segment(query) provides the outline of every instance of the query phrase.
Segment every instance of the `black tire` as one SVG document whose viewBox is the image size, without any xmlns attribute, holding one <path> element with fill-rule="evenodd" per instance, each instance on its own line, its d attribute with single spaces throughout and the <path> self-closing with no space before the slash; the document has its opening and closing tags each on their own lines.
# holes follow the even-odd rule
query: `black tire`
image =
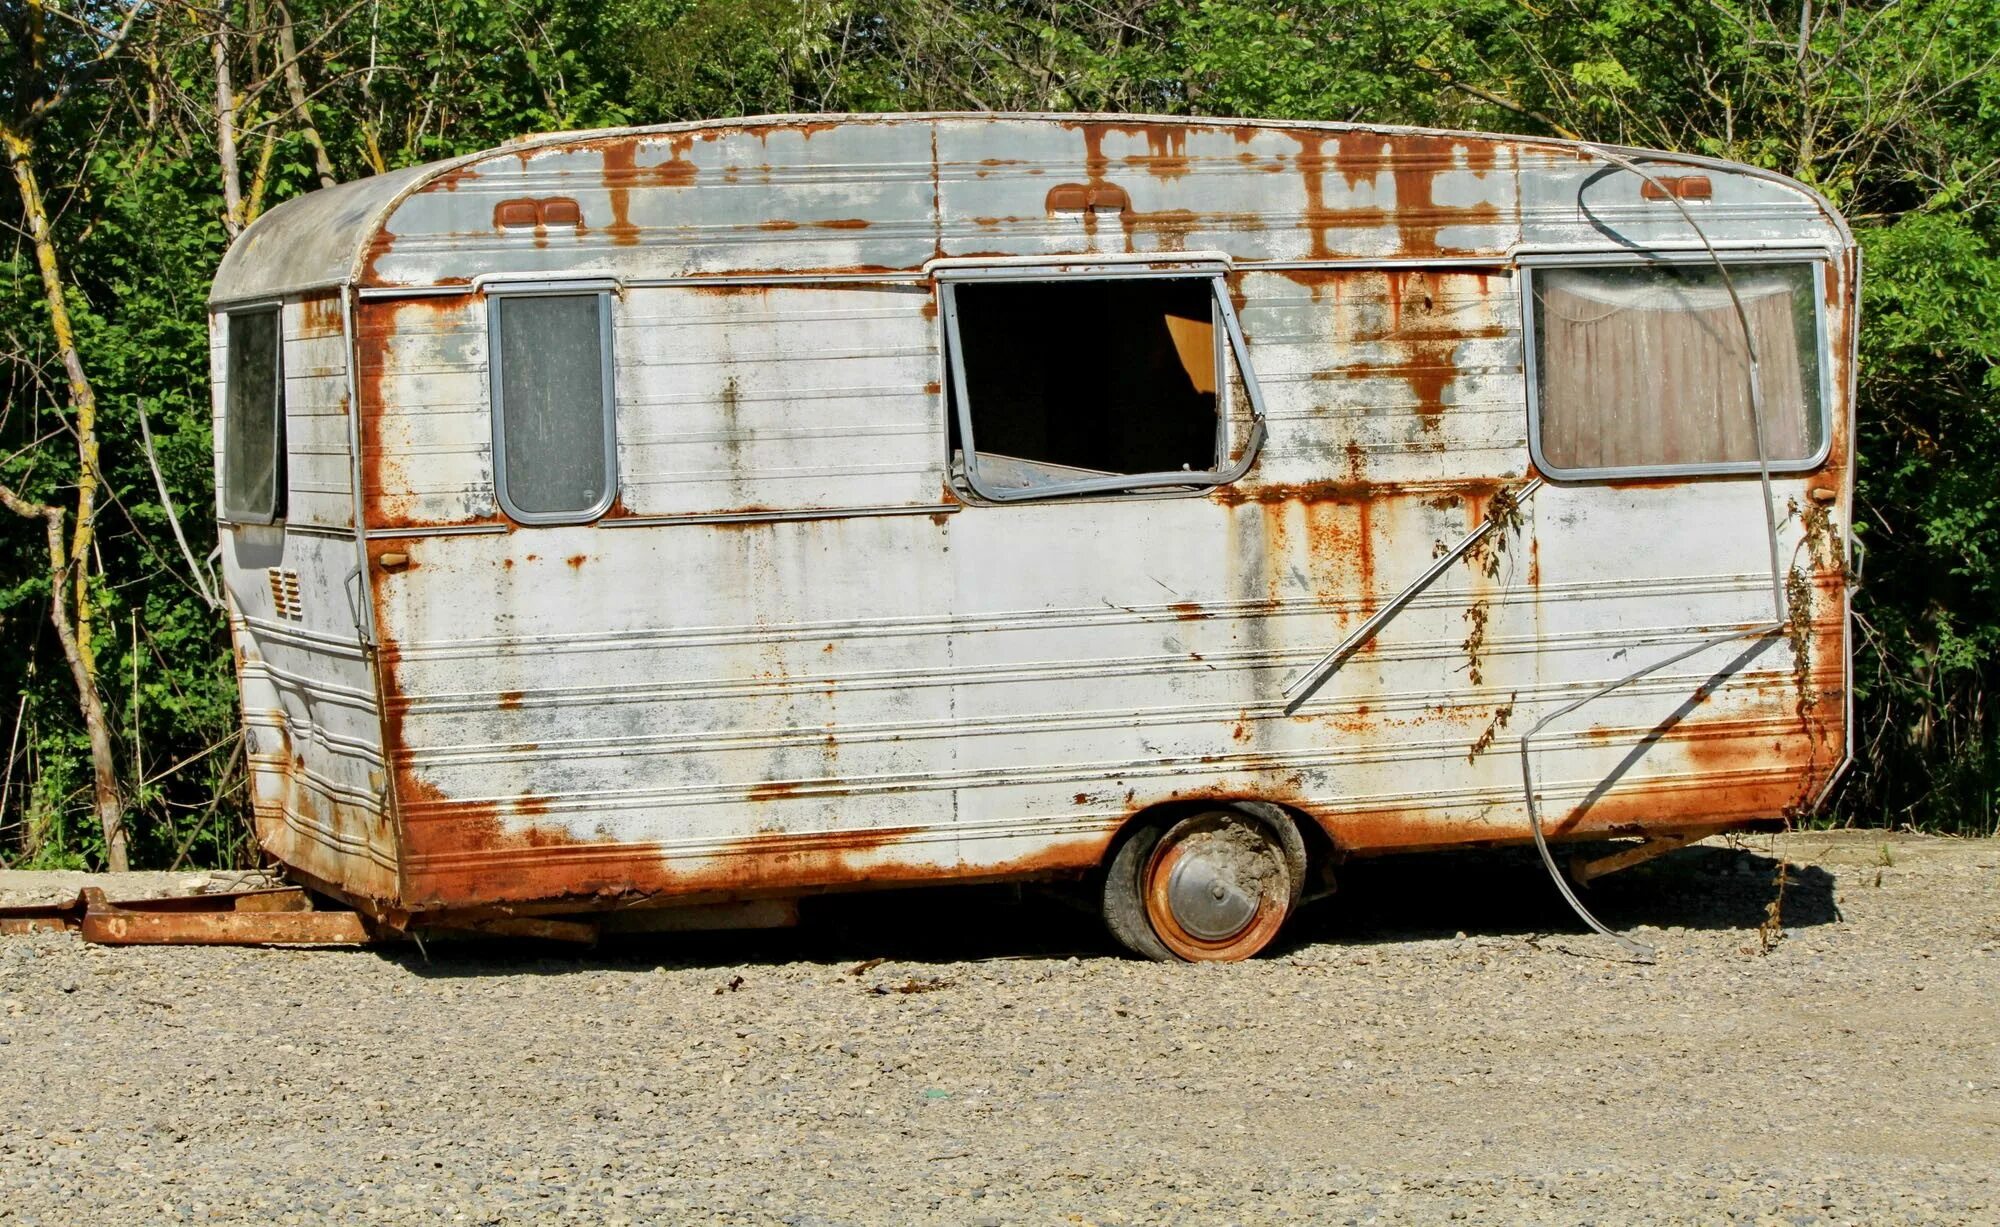
<svg viewBox="0 0 2000 1227">
<path fill-rule="evenodd" d="M 1107 927 L 1115 939 L 1137 956 L 1161 962 L 1180 962 L 1159 938 L 1153 929 L 1146 912 L 1143 876 L 1166 825 L 1160 819 L 1141 819 L 1131 827 L 1120 842 L 1109 863 L 1101 894 L 1101 909 Z"/>
</svg>

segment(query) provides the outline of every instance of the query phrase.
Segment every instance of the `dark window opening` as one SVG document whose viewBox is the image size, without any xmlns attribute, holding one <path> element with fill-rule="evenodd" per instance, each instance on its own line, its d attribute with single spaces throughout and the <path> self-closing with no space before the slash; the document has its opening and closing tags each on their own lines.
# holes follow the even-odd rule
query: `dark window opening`
<svg viewBox="0 0 2000 1227">
<path fill-rule="evenodd" d="M 279 308 L 274 307 L 227 313 L 225 337 L 227 348 L 224 415 L 223 514 L 228 521 L 268 524 L 283 517 L 286 482 L 282 347 Z"/>
<path fill-rule="evenodd" d="M 954 287 L 958 345 L 980 477 L 996 486 L 1028 487 L 1098 476 L 1211 471 L 1218 467 L 1220 354 L 1212 283 L 1206 278 L 1131 278 L 1034 282 L 967 282 Z"/>
</svg>

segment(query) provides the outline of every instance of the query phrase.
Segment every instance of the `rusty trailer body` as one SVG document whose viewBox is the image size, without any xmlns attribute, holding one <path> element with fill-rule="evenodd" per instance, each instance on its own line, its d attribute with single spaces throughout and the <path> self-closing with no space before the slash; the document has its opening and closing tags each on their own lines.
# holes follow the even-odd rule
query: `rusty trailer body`
<svg viewBox="0 0 2000 1227">
<path fill-rule="evenodd" d="M 1848 761 L 1847 573 L 1858 252 L 1841 218 L 1803 185 L 1740 165 L 1535 139 L 1333 125 L 1117 117 L 918 115 L 759 119 L 547 136 L 317 192 L 270 211 L 228 253 L 212 296 L 219 515 L 260 843 L 299 879 L 389 924 L 770 898 L 859 885 L 1031 878 L 1098 871 L 1154 815 L 1210 815 L 1154 848 L 1136 870 L 1140 895 L 1223 900 L 1166 944 L 1184 958 L 1244 953 L 1227 931 L 1284 913 L 1214 855 L 1243 813 L 1324 858 L 1530 839 L 1519 732 L 1648 662 L 1690 652 L 1553 722 L 1530 746 L 1539 817 L 1551 839 L 1697 834 L 1777 818 L 1820 797 Z M 1755 337 L 1762 385 L 1745 393 L 1745 337 Z M 1292 705 L 1309 669 L 1367 626 Z"/>
</svg>

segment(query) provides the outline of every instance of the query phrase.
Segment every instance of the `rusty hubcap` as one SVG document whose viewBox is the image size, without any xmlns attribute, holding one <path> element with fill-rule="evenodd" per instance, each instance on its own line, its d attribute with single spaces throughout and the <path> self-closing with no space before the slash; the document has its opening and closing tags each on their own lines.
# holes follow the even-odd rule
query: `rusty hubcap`
<svg viewBox="0 0 2000 1227">
<path fill-rule="evenodd" d="M 1283 923 L 1290 900 L 1290 872 L 1283 853 L 1267 830 L 1253 819 L 1235 813 L 1217 812 L 1185 819 L 1163 836 L 1148 866 L 1146 898 L 1148 916 L 1163 943 L 1182 958 L 1199 961 L 1245 959 L 1264 946 Z"/>
</svg>

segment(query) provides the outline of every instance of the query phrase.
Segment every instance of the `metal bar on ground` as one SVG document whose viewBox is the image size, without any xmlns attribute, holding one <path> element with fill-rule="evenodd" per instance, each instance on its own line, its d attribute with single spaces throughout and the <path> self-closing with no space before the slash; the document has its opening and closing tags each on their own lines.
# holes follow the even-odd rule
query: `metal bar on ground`
<svg viewBox="0 0 2000 1227">
<path fill-rule="evenodd" d="M 100 888 L 87 887 L 73 900 L 63 904 L 0 908 L 0 935 L 17 935 L 40 931 L 75 930 L 88 942 L 111 945 L 353 945 L 378 940 L 358 913 L 347 910 L 314 911 L 312 896 L 298 887 L 111 902 Z"/>
<path fill-rule="evenodd" d="M 1579 884 L 1586 884 L 1600 877 L 1632 867 L 1695 842 L 1698 836 L 1684 833 L 1670 833 L 1649 837 L 1636 845 L 1602 857 L 1586 861 L 1572 861 L 1569 866 L 1570 876 Z"/>
</svg>

